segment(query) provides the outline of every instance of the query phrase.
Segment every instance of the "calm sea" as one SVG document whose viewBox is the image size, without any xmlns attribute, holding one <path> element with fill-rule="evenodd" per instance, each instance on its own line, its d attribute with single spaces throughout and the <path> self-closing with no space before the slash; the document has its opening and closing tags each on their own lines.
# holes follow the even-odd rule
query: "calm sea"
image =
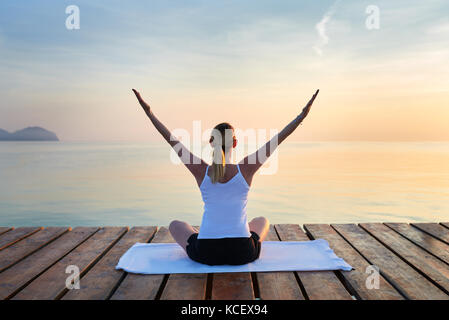
<svg viewBox="0 0 449 320">
<path fill-rule="evenodd" d="M 137 143 L 0 142 L 0 225 L 9 226 L 32 225 L 52 226 L 143 225 L 167 225 L 172 219 L 181 219 L 197 225 L 201 222 L 202 204 L 199 190 L 193 177 L 183 165 L 175 165 L 170 160 L 170 148 L 167 144 Z M 323 223 L 429 221 L 449 221 L 449 142 L 397 143 L 373 142 L 309 142 L 305 143 L 285 142 L 279 148 L 276 174 L 256 175 L 249 195 L 248 218 L 264 215 L 273 223 Z"/>
</svg>

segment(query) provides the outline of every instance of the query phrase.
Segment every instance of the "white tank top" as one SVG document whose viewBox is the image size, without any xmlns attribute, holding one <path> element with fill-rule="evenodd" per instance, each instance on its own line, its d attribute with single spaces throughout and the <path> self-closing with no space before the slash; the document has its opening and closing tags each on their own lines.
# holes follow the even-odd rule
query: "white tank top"
<svg viewBox="0 0 449 320">
<path fill-rule="evenodd" d="M 247 206 L 247 196 L 250 188 L 245 179 L 241 173 L 239 165 L 237 163 L 238 172 L 232 179 L 225 183 L 218 183 L 213 184 L 208 174 L 208 166 L 203 180 L 200 186 L 201 193 L 204 204 L 204 211 L 198 239 L 211 239 L 224 238 L 247 237 L 251 236 L 247 219 L 246 204 Z"/>
</svg>

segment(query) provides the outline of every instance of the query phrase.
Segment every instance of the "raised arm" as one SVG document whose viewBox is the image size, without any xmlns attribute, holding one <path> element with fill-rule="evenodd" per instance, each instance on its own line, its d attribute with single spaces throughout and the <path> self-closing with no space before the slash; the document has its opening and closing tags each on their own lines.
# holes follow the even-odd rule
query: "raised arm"
<svg viewBox="0 0 449 320">
<path fill-rule="evenodd" d="M 163 137 L 172 147 L 176 152 L 184 164 L 194 176 L 196 179 L 199 186 L 203 177 L 205 169 L 207 165 L 202 159 L 196 156 L 192 153 L 174 136 L 171 133 L 167 128 L 154 114 L 151 109 L 149 104 L 145 102 L 138 91 L 134 89 L 132 89 L 136 96 L 139 102 L 146 114 L 153 124 L 158 131 Z"/>
<path fill-rule="evenodd" d="M 310 110 L 313 103 L 319 92 L 318 89 L 307 104 L 302 110 L 302 112 L 283 129 L 269 141 L 263 146 L 258 150 L 252 154 L 247 156 L 240 162 L 243 166 L 247 180 L 251 181 L 252 177 L 255 173 L 263 164 L 268 158 L 276 149 L 290 134 L 294 132 L 299 125 L 307 116 Z"/>
</svg>

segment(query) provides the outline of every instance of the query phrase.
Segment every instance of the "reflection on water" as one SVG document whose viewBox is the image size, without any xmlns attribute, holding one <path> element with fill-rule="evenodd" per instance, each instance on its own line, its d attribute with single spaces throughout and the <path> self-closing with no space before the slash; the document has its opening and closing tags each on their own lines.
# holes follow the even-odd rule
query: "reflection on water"
<svg viewBox="0 0 449 320">
<path fill-rule="evenodd" d="M 169 159 L 169 146 L 164 144 L 144 143 L 85 143 L 5 142 L 0 144 L 0 225 L 167 225 L 171 219 L 182 219 L 194 224 L 201 224 L 202 204 L 199 190 L 193 177 L 182 165 L 173 165 Z M 258 175 L 254 178 L 248 205 L 249 218 L 264 215 L 273 223 L 333 223 L 391 221 L 449 221 L 449 143 L 320 142 L 316 143 L 298 143 L 286 142 L 279 147 L 278 170 L 275 175 Z"/>
</svg>

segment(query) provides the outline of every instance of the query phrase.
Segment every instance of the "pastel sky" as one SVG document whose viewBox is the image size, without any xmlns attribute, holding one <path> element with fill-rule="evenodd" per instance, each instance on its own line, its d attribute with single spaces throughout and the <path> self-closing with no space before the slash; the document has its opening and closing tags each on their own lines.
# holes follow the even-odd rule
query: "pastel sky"
<svg viewBox="0 0 449 320">
<path fill-rule="evenodd" d="M 161 139 L 140 109 L 130 89 L 137 88 L 150 103 L 155 114 L 171 129 L 182 128 L 192 131 L 192 121 L 200 120 L 204 130 L 226 120 L 241 129 L 281 129 L 297 115 L 317 88 L 321 91 L 308 118 L 291 140 L 449 140 L 449 2 L 445 0 L 368 0 L 307 1 L 291 0 L 146 1 L 130 0 L 63 1 L 59 0 L 33 1 L 2 0 L 0 6 L 0 128 L 11 131 L 34 125 L 42 126 L 57 133 L 63 141 L 157 141 Z M 80 10 L 80 30 L 66 29 L 66 8 L 76 4 Z M 366 8 L 370 5 L 379 7 L 379 29 L 368 29 Z"/>
</svg>

